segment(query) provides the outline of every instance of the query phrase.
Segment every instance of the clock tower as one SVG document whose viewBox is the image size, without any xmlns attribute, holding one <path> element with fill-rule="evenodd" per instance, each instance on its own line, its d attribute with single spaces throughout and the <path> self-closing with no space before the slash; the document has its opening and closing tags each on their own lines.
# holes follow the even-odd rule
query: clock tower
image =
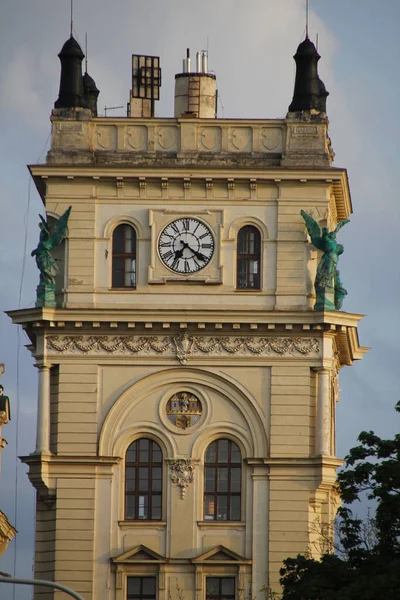
<svg viewBox="0 0 400 600">
<path fill-rule="evenodd" d="M 216 119 L 216 78 L 208 70 L 206 53 L 200 53 L 192 70 L 189 51 L 176 81 L 174 119 L 153 117 L 162 75 L 158 57 L 134 55 L 131 98 L 126 118 L 96 116 L 97 88 L 92 78 L 81 72 L 82 51 L 72 36 L 62 48 L 60 93 L 51 117 L 53 141 L 45 163 L 29 166 L 46 211 L 35 256 L 40 275 L 36 307 L 10 313 L 15 323 L 23 324 L 39 372 L 37 448 L 23 459 L 37 493 L 35 576 L 68 585 L 88 600 L 208 600 L 262 598 L 267 588 L 279 592 L 279 569 L 284 558 L 308 551 L 319 554 L 317 526 L 329 523 L 336 510 L 335 470 L 341 463 L 335 455 L 335 405 L 338 398 L 338 372 L 365 353 L 356 336 L 360 315 L 329 309 L 314 310 L 321 254 L 310 241 L 301 211 L 326 236 L 352 213 L 346 170 L 334 166 L 326 113 L 327 92 L 317 73 L 318 52 L 307 38 L 296 52 L 297 73 L 293 100 L 285 119 Z M 337 268 L 327 253 L 322 259 L 333 271 L 317 291 L 322 296 L 339 283 Z M 36 589 L 35 598 L 59 598 L 58 593 Z"/>
</svg>

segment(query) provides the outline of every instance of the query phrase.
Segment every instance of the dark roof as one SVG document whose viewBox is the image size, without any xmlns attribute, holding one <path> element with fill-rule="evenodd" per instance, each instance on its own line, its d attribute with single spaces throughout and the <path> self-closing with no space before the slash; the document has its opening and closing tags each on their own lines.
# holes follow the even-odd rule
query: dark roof
<svg viewBox="0 0 400 600">
<path fill-rule="evenodd" d="M 59 54 L 58 55 L 60 58 L 66 56 L 75 56 L 83 59 L 84 55 L 82 50 L 78 42 L 71 36 L 64 44 Z"/>
<path fill-rule="evenodd" d="M 97 87 L 93 78 L 86 72 L 83 77 L 83 81 L 84 91 L 87 92 L 99 92 L 98 88 Z"/>
</svg>

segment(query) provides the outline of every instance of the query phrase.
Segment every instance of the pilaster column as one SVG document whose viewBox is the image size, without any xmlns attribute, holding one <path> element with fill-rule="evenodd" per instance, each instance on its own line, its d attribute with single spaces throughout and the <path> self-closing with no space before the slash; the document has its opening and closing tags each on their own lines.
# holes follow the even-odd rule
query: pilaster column
<svg viewBox="0 0 400 600">
<path fill-rule="evenodd" d="M 50 366 L 46 365 L 37 365 L 39 373 L 38 384 L 38 402 L 37 425 L 36 447 L 35 454 L 50 453 Z"/>
<path fill-rule="evenodd" d="M 317 412 L 316 435 L 316 454 L 320 456 L 330 456 L 331 452 L 331 414 L 330 391 L 330 371 L 327 369 L 321 369 L 317 371 L 318 375 L 318 393 Z"/>
<path fill-rule="evenodd" d="M 268 580 L 269 548 L 269 520 L 271 513 L 267 508 L 269 505 L 269 469 L 266 465 L 255 466 L 253 468 L 252 478 L 253 482 L 253 506 L 252 559 L 253 559 L 251 581 L 252 588 L 251 593 L 251 598 L 258 598 L 260 595 L 260 591 L 266 584 Z M 246 536 L 250 535 L 246 527 Z M 246 515 L 246 521 L 248 522 L 248 515 Z M 247 596 L 244 592 L 243 597 Z"/>
</svg>

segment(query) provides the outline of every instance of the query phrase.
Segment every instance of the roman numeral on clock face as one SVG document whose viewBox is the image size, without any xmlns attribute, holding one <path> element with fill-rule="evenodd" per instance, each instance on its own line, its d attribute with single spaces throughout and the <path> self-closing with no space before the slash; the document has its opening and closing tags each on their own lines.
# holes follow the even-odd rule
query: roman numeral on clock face
<svg viewBox="0 0 400 600">
<path fill-rule="evenodd" d="M 170 249 L 169 251 L 162 255 L 164 260 L 170 261 L 168 260 L 173 257 L 174 254 L 173 253 Z"/>
</svg>

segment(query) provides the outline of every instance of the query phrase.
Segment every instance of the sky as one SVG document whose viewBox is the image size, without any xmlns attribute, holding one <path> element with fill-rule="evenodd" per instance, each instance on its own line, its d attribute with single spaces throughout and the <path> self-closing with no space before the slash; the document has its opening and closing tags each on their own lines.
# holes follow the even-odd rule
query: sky
<svg viewBox="0 0 400 600">
<path fill-rule="evenodd" d="M 334 165 L 348 168 L 354 215 L 338 237 L 346 249 L 340 260 L 341 278 L 348 291 L 343 310 L 367 315 L 359 325 L 360 344 L 372 347 L 362 361 L 343 369 L 340 376 L 341 400 L 337 409 L 337 454 L 342 458 L 355 443 L 360 430 L 371 430 L 388 438 L 398 431 L 394 407 L 400 395 L 400 334 L 398 242 L 400 223 L 399 115 L 400 81 L 398 66 L 400 62 L 400 4 L 399 0 L 310 0 L 310 39 L 318 40 L 320 76 L 330 93 L 327 106 L 332 143 L 336 156 Z M 88 34 L 88 70 L 100 90 L 99 112 L 104 114 L 104 106 L 127 105 L 131 83 L 131 55 L 135 53 L 160 55 L 164 78 L 156 116 L 173 116 L 173 94 L 174 74 L 181 71 L 187 46 L 194 52 L 209 48 L 209 68 L 216 73 L 220 99 L 219 116 L 229 118 L 283 118 L 292 97 L 295 70 L 292 56 L 305 34 L 305 0 L 114 0 L 75 0 L 73 32 L 83 49 Z M 44 210 L 25 165 L 44 161 L 49 142 L 51 109 L 58 95 L 60 67 L 57 55 L 69 35 L 70 0 L 2 0 L 0 8 L 0 157 L 1 172 L 0 203 L 3 225 L 0 239 L 1 311 L 34 306 L 38 272 L 30 253 L 38 239 L 38 213 Z M 3 452 L 0 485 L 0 506 L 19 532 L 0 562 L 0 569 L 26 578 L 32 574 L 34 522 L 34 493 L 24 466 L 15 458 L 34 451 L 36 420 L 37 375 L 28 351 L 24 347 L 29 341 L 2 311 L 0 315 L 0 362 L 7 365 L 1 380 L 12 406 L 12 421 L 2 431 L 9 443 Z M 0 600 L 29 600 L 32 596 L 31 588 L 19 588 L 13 597 L 11 585 L 0 584 Z M 123 109 L 108 114 L 124 115 Z"/>
</svg>

